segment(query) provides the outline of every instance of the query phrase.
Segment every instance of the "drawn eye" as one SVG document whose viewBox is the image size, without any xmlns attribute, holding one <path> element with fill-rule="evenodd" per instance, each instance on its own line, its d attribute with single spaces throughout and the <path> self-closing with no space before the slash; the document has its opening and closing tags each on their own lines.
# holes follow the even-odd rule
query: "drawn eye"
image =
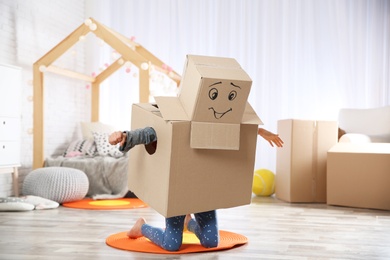
<svg viewBox="0 0 390 260">
<path fill-rule="evenodd" d="M 218 90 L 215 88 L 211 88 L 213 89 L 210 89 L 209 93 L 209 97 L 211 100 L 215 100 L 217 98 L 218 94 Z"/>
<path fill-rule="evenodd" d="M 228 99 L 231 101 L 235 99 L 237 95 L 237 92 L 233 90 L 233 91 L 230 92 L 228 96 Z"/>
</svg>

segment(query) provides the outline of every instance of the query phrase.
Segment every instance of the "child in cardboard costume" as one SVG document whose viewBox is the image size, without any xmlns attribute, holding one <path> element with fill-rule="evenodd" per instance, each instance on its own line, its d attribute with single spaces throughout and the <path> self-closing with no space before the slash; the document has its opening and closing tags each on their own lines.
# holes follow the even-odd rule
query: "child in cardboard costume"
<svg viewBox="0 0 390 260">
<path fill-rule="evenodd" d="M 109 142 L 114 145 L 120 143 L 120 150 L 126 152 L 133 148 L 129 163 L 129 188 L 140 198 L 161 214 L 166 217 L 166 229 L 155 228 L 149 225 L 141 217 L 128 233 L 129 238 L 147 237 L 153 242 L 166 250 L 175 251 L 181 247 L 184 227 L 196 234 L 204 248 L 218 246 L 219 236 L 215 209 L 249 204 L 251 199 L 253 172 L 257 134 L 261 136 L 271 144 L 281 147 L 283 143 L 278 135 L 257 126 L 262 123 L 247 101 L 252 81 L 246 73 L 234 59 L 188 55 L 179 95 L 178 97 L 156 97 L 157 106 L 150 104 L 133 104 L 132 121 L 132 131 L 116 132 L 110 135 Z M 195 220 L 188 214 L 194 212 Z"/>
</svg>

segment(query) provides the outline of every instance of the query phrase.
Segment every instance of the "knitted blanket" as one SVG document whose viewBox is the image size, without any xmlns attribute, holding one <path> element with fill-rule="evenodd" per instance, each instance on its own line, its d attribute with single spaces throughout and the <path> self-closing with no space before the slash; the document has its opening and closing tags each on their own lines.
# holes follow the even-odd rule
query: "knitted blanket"
<svg viewBox="0 0 390 260">
<path fill-rule="evenodd" d="M 127 179 L 128 169 L 128 155 L 117 158 L 109 156 L 97 156 L 91 157 L 87 156 L 67 157 L 60 156 L 55 158 L 46 158 L 44 167 L 50 167 L 54 166 L 61 167 L 66 167 L 78 169 L 84 172 L 87 176 L 89 180 L 89 188 L 87 196 L 96 199 L 111 199 L 124 197 L 128 191 Z"/>
</svg>

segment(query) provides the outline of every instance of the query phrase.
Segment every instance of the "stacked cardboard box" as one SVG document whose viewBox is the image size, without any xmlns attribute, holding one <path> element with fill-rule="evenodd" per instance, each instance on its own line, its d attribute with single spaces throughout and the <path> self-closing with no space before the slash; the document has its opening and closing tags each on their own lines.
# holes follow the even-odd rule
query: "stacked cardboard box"
<svg viewBox="0 0 390 260">
<path fill-rule="evenodd" d="M 326 202 L 326 170 L 327 152 L 331 147 L 337 143 L 338 126 L 337 122 L 329 121 L 297 120 L 295 119 L 278 120 L 278 132 L 284 143 L 284 147 L 277 150 L 277 157 L 275 189 L 276 198 L 290 202 Z"/>
<path fill-rule="evenodd" d="M 339 143 L 331 148 L 328 153 L 327 168 L 327 204 L 344 206 L 390 210 L 390 143 Z"/>
</svg>

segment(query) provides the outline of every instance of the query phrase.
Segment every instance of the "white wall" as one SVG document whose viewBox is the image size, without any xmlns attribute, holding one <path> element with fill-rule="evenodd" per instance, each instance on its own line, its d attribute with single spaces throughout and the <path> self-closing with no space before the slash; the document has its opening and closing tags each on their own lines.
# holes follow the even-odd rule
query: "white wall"
<svg viewBox="0 0 390 260">
<path fill-rule="evenodd" d="M 21 152 L 21 163 L 19 184 L 21 184 L 25 175 L 31 171 L 33 145 L 32 141 L 33 119 L 33 106 L 32 97 L 33 93 L 32 80 L 32 64 L 45 54 L 81 24 L 84 20 L 84 1 L 74 0 L 61 1 L 45 0 L 26 1 L 22 0 L 0 0 L 0 63 L 22 67 L 22 89 L 21 93 L 22 113 Z M 73 80 L 47 73 L 45 80 L 46 88 L 45 97 L 45 147 L 46 155 L 62 153 L 65 148 L 65 144 L 76 135 L 75 129 L 80 121 L 88 121 L 90 117 L 90 90 L 85 87 L 86 83 Z M 84 47 L 76 45 L 69 56 L 63 56 L 59 62 L 64 67 L 83 72 L 85 68 Z M 0 197 L 12 195 L 11 174 L 0 174 Z"/>
<path fill-rule="evenodd" d="M 390 105 L 390 31 L 389 26 L 390 0 L 325 0 L 321 1 L 305 0 L 196 0 L 192 1 L 172 0 L 86 0 L 86 12 L 91 16 L 128 37 L 135 36 L 138 42 L 178 72 L 182 73 L 185 55 L 192 54 L 231 57 L 236 59 L 253 80 L 249 101 L 265 124 L 264 127 L 272 131 L 277 131 L 277 120 L 285 118 L 327 120 L 337 120 L 338 110 L 343 107 L 366 108 Z M 275 170 L 276 152 L 264 139 L 258 138 L 256 161 L 256 167 Z"/>
</svg>

